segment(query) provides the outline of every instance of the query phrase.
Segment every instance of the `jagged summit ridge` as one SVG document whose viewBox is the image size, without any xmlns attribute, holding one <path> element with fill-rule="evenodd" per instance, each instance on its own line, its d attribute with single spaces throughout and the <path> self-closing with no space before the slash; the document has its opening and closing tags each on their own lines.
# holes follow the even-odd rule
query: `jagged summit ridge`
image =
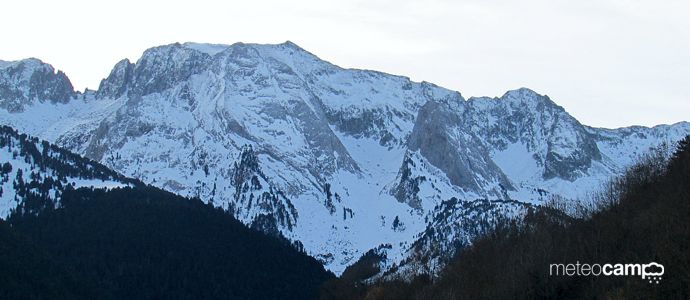
<svg viewBox="0 0 690 300">
<path fill-rule="evenodd" d="M 585 170 L 591 166 L 593 160 L 600 160 L 601 156 L 594 137 L 589 134 L 584 126 L 549 98 L 526 88 L 507 92 L 501 98 L 487 99 L 469 99 L 471 113 L 467 115 L 471 118 L 465 121 L 468 127 L 474 124 L 488 124 L 476 132 L 481 135 L 481 139 L 488 141 L 493 149 L 504 150 L 511 144 L 519 142 L 525 145 L 529 151 L 535 152 L 537 161 L 543 169 L 542 175 L 546 179 L 557 177 L 573 181 L 578 178 Z"/>
<path fill-rule="evenodd" d="M 20 110 L 0 105 L 0 122 L 58 144 L 100 162 L 123 174 L 185 196 L 194 196 L 230 211 L 247 225 L 300 242 L 308 252 L 338 274 L 368 250 L 387 244 L 388 265 L 408 259 L 412 246 L 430 226 L 451 227 L 454 220 L 432 222 L 437 206 L 453 197 L 461 201 L 487 200 L 539 204 L 555 195 L 576 201 L 631 164 L 636 156 L 665 141 L 675 141 L 690 131 L 688 123 L 650 128 L 600 129 L 584 126 L 547 97 L 525 88 L 510 91 L 499 98 L 463 98 L 459 92 L 375 71 L 342 68 L 325 61 L 289 42 L 275 45 L 242 44 L 222 45 L 179 43 L 147 49 L 138 61 L 121 60 L 101 83 L 98 90 L 78 95 L 72 91 L 66 102 L 39 97 L 22 103 Z M 30 80 L 7 81 L 10 89 L 30 90 Z M 470 238 L 469 233 L 451 228 L 453 240 Z M 467 216 L 463 209 L 485 206 L 464 204 L 451 216 Z M 45 90 L 60 90 L 63 80 L 43 80 L 52 85 Z M 0 68 L 0 78 L 9 78 L 9 67 Z M 39 64 L 32 69 L 39 75 L 44 68 Z M 0 103 L 12 103 L 14 98 L 2 98 Z M 496 214 L 510 214 L 505 209 L 495 210 Z M 504 206 L 522 210 L 522 204 Z"/>
<path fill-rule="evenodd" d="M 9 111 L 18 112 L 23 111 L 25 106 L 31 104 L 36 101 L 49 101 L 53 103 L 63 103 L 67 102 L 76 95 L 70 81 L 62 71 L 56 71 L 52 66 L 34 58 L 31 58 L 13 62 L 4 62 L 0 63 L 0 107 Z"/>
</svg>

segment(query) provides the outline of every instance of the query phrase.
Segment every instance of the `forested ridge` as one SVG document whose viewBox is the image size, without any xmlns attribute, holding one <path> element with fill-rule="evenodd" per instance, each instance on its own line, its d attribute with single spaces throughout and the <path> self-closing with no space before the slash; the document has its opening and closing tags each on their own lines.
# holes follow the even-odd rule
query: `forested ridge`
<svg viewBox="0 0 690 300">
<path fill-rule="evenodd" d="M 15 193 L 18 209 L 14 209 L 4 222 L 0 220 L 0 299 L 290 299 L 317 298 L 319 285 L 333 277 L 318 261 L 302 252 L 284 238 L 270 236 L 245 226 L 228 212 L 196 199 L 182 197 L 122 176 L 97 163 L 45 142 L 17 133 L 14 129 L 4 126 L 0 130 L 0 149 L 4 150 L 2 159 L 5 193 Z M 123 185 L 107 188 L 79 187 L 70 181 L 77 179 L 109 180 Z"/>
<path fill-rule="evenodd" d="M 10 202 L 17 206 L 10 209 L 15 214 L 36 214 L 46 209 L 58 206 L 61 195 L 65 189 L 78 187 L 81 182 L 88 181 L 106 183 L 117 186 L 143 186 L 142 182 L 124 176 L 95 161 L 80 156 L 53 144 L 25 134 L 21 134 L 9 126 L 0 125 L 0 201 Z"/>
<path fill-rule="evenodd" d="M 58 181 L 71 177 L 90 179 L 110 179 L 134 184 L 140 181 L 128 178 L 93 160 L 86 158 L 43 140 L 20 133 L 11 127 L 0 124 L 0 148 L 6 148 L 7 152 L 15 159 L 19 157 L 25 162 L 35 168 L 37 172 L 43 172 L 50 171 L 50 174 Z M 5 158 L 2 160 L 7 160 L 10 158 Z"/>
<path fill-rule="evenodd" d="M 334 275 L 325 271 L 318 261 L 298 251 L 286 240 L 280 240 L 248 228 L 224 211 L 210 206 L 196 199 L 188 199 L 150 187 L 129 187 L 107 191 L 100 189 L 70 189 L 63 194 L 62 207 L 45 211 L 37 215 L 13 215 L 8 219 L 13 231 L 31 241 L 33 246 L 50 255 L 51 260 L 72 270 L 77 278 L 84 280 L 75 285 L 77 289 L 91 286 L 96 287 L 98 298 L 135 299 L 169 298 L 182 299 L 214 298 L 229 299 L 307 299 L 316 297 L 317 286 Z M 48 295 L 52 292 L 49 286 L 46 291 Z"/>
</svg>

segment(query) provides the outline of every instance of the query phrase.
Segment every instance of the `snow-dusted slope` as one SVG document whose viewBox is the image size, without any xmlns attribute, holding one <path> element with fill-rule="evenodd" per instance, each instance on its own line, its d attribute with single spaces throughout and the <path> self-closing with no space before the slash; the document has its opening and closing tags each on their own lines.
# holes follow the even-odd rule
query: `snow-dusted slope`
<svg viewBox="0 0 690 300">
<path fill-rule="evenodd" d="M 521 221 L 532 209 L 531 205 L 523 202 L 508 200 L 492 200 L 478 199 L 470 201 L 463 201 L 453 197 L 437 204 L 429 215 L 429 221 L 426 228 L 418 237 L 411 247 L 398 259 L 391 259 L 398 264 L 390 269 L 384 265 L 382 270 L 389 270 L 385 276 L 393 278 L 402 276 L 407 278 L 411 274 L 438 274 L 443 268 L 454 256 L 458 250 L 471 244 L 475 238 L 479 237 L 495 228 L 500 223 L 505 223 L 513 221 Z"/>
<path fill-rule="evenodd" d="M 68 151 L 44 141 L 17 132 L 11 127 L 0 125 L 0 218 L 6 218 L 13 212 L 21 214 L 34 214 L 49 206 L 53 207 L 59 204 L 64 189 L 85 187 L 96 188 L 112 188 L 140 184 L 136 181 L 125 177 L 93 161 L 81 157 Z"/>
<path fill-rule="evenodd" d="M 232 45 L 174 44 L 148 49 L 136 63 L 121 60 L 96 91 L 61 93 L 32 94 L 30 81 L 32 71 L 47 84 L 53 82 L 58 92 L 65 86 L 61 73 L 33 60 L 1 64 L 0 105 L 0 122 L 62 145 L 131 177 L 186 196 L 195 196 L 231 211 L 245 224 L 301 242 L 307 252 L 320 259 L 330 270 L 339 273 L 368 250 L 387 244 L 388 266 L 405 259 L 431 225 L 451 228 L 454 220 L 438 221 L 436 210 L 444 201 L 456 197 L 460 201 L 487 200 L 513 200 L 536 205 L 556 194 L 576 201 L 633 162 L 636 155 L 665 141 L 675 141 L 690 132 L 688 123 L 651 128 L 597 129 L 584 126 L 548 98 L 527 89 L 511 91 L 500 98 L 464 98 L 458 93 L 427 83 L 412 82 L 407 78 L 373 71 L 344 69 L 324 61 L 290 42 L 277 45 L 236 44 Z M 472 217 L 479 208 L 500 216 L 512 210 L 480 205 L 459 205 L 447 218 Z M 474 236 L 463 229 L 446 240 L 449 247 Z M 22 76 L 18 77 L 14 66 L 23 65 Z M 22 91 L 22 97 L 6 97 L 15 91 Z"/>
</svg>

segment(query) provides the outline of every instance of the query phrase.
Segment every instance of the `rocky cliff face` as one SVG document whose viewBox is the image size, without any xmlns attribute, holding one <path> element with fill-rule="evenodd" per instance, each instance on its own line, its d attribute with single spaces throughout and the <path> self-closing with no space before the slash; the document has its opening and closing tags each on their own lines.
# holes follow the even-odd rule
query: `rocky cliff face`
<svg viewBox="0 0 690 300">
<path fill-rule="evenodd" d="M 443 102 L 429 101 L 419 111 L 415 125 L 408 142 L 408 151 L 417 151 L 433 165 L 445 173 L 451 184 L 467 191 L 482 195 L 489 195 L 495 198 L 503 198 L 506 189 L 513 189 L 511 183 L 491 159 L 489 150 L 478 136 L 471 131 L 471 127 L 463 127 L 464 100 L 459 96 L 455 99 L 450 99 Z"/>
<path fill-rule="evenodd" d="M 480 136 L 480 140 L 486 141 L 492 149 L 502 151 L 512 144 L 519 143 L 524 145 L 528 151 L 534 152 L 536 161 L 543 167 L 542 177 L 545 179 L 560 178 L 572 181 L 585 174 L 594 161 L 600 160 L 601 156 L 594 137 L 582 125 L 548 97 L 540 95 L 528 89 L 522 89 L 508 92 L 500 98 L 489 99 L 485 98 L 471 98 L 468 102 L 469 106 L 463 122 L 467 128 L 476 127 L 474 131 Z"/>
<path fill-rule="evenodd" d="M 496 205 L 471 204 L 476 199 L 517 203 L 512 211 L 523 211 L 523 206 L 538 204 L 556 195 L 575 202 L 632 163 L 636 156 L 664 142 L 674 142 L 690 132 L 689 123 L 647 128 L 602 129 L 585 127 L 547 97 L 526 89 L 511 91 L 499 98 L 463 98 L 459 93 L 424 82 L 412 82 L 408 78 L 367 70 L 342 69 L 321 59 L 289 42 L 276 45 L 236 44 L 232 45 L 174 44 L 148 49 L 137 62 L 120 61 L 95 92 L 75 93 L 64 74 L 37 60 L 0 63 L 0 122 L 48 140 L 100 162 L 114 170 L 184 196 L 195 196 L 231 212 L 246 225 L 300 242 L 308 253 L 320 259 L 328 269 L 338 273 L 368 250 L 386 245 L 387 267 L 410 258 L 413 249 L 431 249 L 418 246 L 442 244 L 447 248 L 474 236 L 466 227 L 445 241 L 436 234 L 460 219 L 469 220 L 479 209 L 496 216 L 508 214 L 508 209 L 495 209 Z M 453 198 L 457 199 L 453 214 L 438 214 L 438 206 Z M 424 233 L 431 228 L 440 229 L 432 236 Z M 430 256 L 442 256 L 444 252 L 433 252 Z"/>
<path fill-rule="evenodd" d="M 27 105 L 30 105 L 37 101 L 48 101 L 54 103 L 67 103 L 72 97 L 76 96 L 70 81 L 62 71 L 55 71 L 52 66 L 44 63 L 37 59 L 32 58 L 14 62 L 6 62 L 0 61 L 0 108 L 4 109 L 10 112 L 22 112 Z"/>
</svg>

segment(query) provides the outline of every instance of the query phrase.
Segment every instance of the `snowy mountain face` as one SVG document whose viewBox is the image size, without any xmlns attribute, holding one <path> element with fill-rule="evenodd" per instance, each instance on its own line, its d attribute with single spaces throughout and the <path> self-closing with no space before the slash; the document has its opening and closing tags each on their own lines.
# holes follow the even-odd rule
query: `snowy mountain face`
<svg viewBox="0 0 690 300">
<path fill-rule="evenodd" d="M 175 44 L 148 49 L 136 63 L 121 60 L 96 91 L 74 92 L 65 75 L 36 60 L 0 63 L 0 122 L 68 148 L 124 174 L 184 196 L 195 196 L 228 210 L 247 225 L 300 242 L 308 252 L 338 274 L 369 250 L 386 248 L 387 268 L 411 260 L 421 250 L 442 264 L 443 258 L 482 232 L 474 227 L 479 221 L 521 217 L 530 205 L 538 205 L 556 195 L 576 202 L 633 163 L 637 156 L 664 142 L 672 143 L 690 133 L 690 123 L 643 128 L 601 129 L 584 126 L 548 98 L 525 88 L 508 92 L 500 98 L 463 98 L 459 93 L 427 83 L 412 82 L 408 78 L 371 71 L 339 68 L 289 42 L 277 45 L 236 44 L 232 45 Z"/>
</svg>

